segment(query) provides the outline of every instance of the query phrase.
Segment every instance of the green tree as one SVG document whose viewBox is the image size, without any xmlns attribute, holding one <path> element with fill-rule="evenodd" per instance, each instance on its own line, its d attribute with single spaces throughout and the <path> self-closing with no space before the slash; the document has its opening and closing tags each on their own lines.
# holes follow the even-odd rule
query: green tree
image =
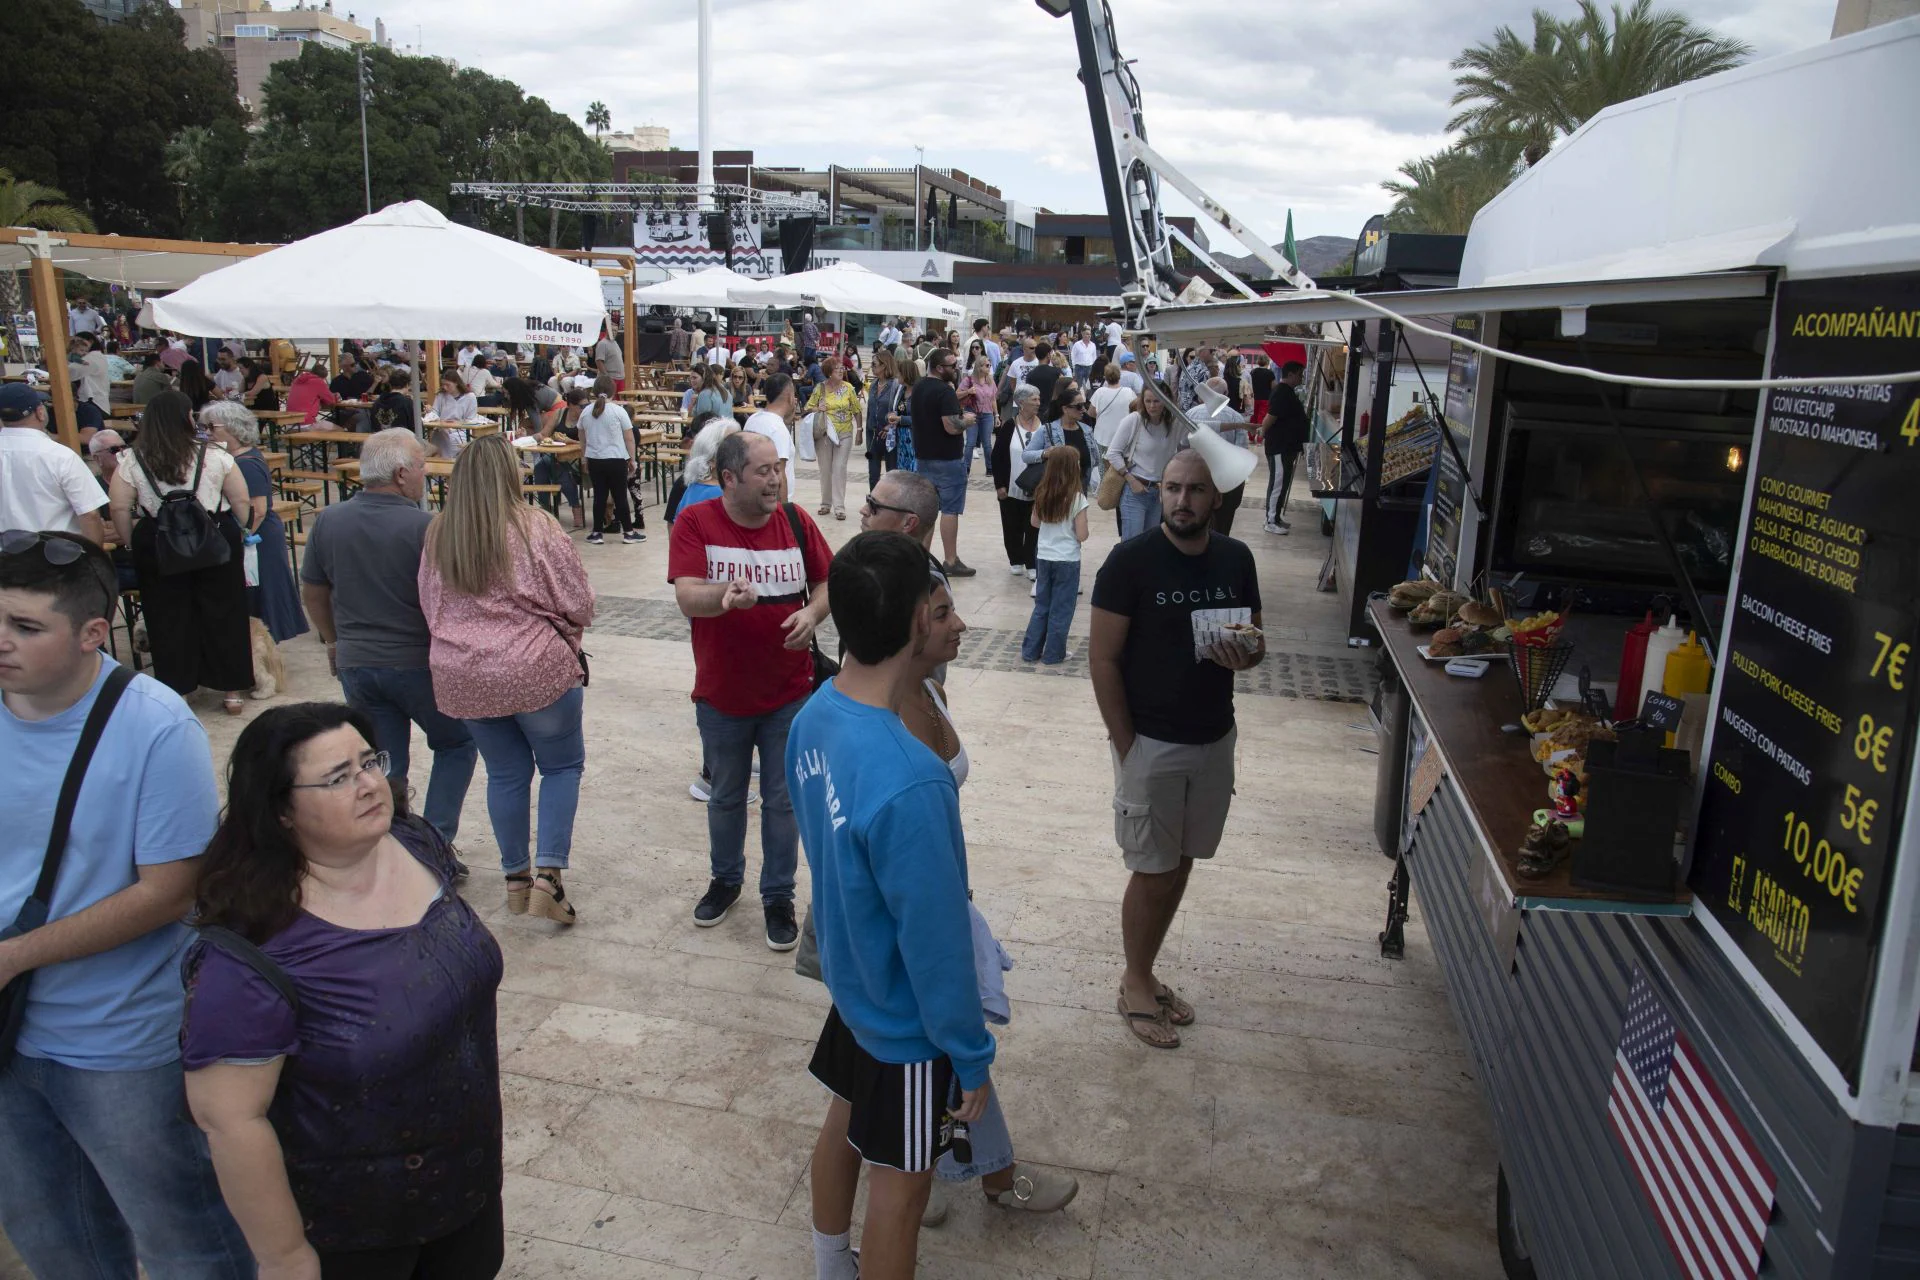
<svg viewBox="0 0 1920 1280">
<path fill-rule="evenodd" d="M 0 169 L 0 227 L 30 227 L 50 231 L 92 232 L 95 227 L 85 213 L 69 204 L 61 191 L 38 183 L 18 180 L 9 170 Z M 13 317 L 22 310 L 23 293 L 18 271 L 8 270 L 0 274 L 0 311 L 5 317 L 4 333 L 0 333 L 9 359 L 15 358 L 21 351 Z"/>
<path fill-rule="evenodd" d="M 0 132 L 0 164 L 25 180 L 57 186 L 104 231 L 130 234 L 181 235 L 180 201 L 164 170 L 166 142 L 187 127 L 244 122 L 231 71 L 215 49 L 188 50 L 180 17 L 164 3 L 152 3 L 117 24 L 102 23 L 77 0 L 5 0 L 0 5 L 0 47 L 15 51 L 5 71 L 7 128 Z"/>
<path fill-rule="evenodd" d="M 1402 178 L 1381 184 L 1396 199 L 1387 217 L 1388 229 L 1446 234 L 1466 234 L 1477 211 L 1502 191 L 1521 170 L 1528 138 L 1516 131 L 1472 141 L 1463 141 L 1433 155 L 1411 160 L 1399 167 Z"/>
<path fill-rule="evenodd" d="M 67 197 L 58 189 L 34 182 L 18 180 L 9 170 L 0 167 L 0 227 L 28 227 L 54 231 L 91 232 L 96 229 L 87 214 L 67 202 Z"/>
<path fill-rule="evenodd" d="M 1469 140 L 1519 135 L 1527 165 L 1537 164 L 1557 138 L 1568 135 L 1604 108 L 1740 65 L 1753 51 L 1745 42 L 1719 36 L 1672 10 L 1654 11 L 1651 0 L 1635 0 L 1630 10 L 1614 4 L 1607 15 L 1594 0 L 1578 0 L 1578 13 L 1565 21 L 1535 9 L 1531 42 L 1503 25 L 1490 40 L 1467 49 L 1450 64 L 1457 74 L 1451 105 L 1461 109 L 1447 127 L 1464 131 Z"/>
<path fill-rule="evenodd" d="M 596 100 L 588 106 L 585 116 L 586 125 L 594 130 L 594 140 L 598 144 L 603 130 L 611 128 L 611 118 L 609 110 L 603 101 Z"/>
<path fill-rule="evenodd" d="M 473 181 L 521 182 L 555 180 L 557 156 L 603 152 L 576 123 L 512 84 L 471 68 L 454 71 L 441 61 L 368 49 L 367 146 L 374 206 L 417 198 L 483 230 L 525 238 L 524 210 L 449 194 L 453 183 Z M 276 65 L 265 80 L 261 122 L 237 161 L 223 159 L 221 172 L 205 174 L 201 185 L 216 206 L 214 219 L 228 238 L 271 240 L 298 238 L 352 220 L 363 212 L 360 128 L 352 54 L 308 43 L 299 57 Z M 586 177 L 604 177 L 605 162 Z"/>
</svg>

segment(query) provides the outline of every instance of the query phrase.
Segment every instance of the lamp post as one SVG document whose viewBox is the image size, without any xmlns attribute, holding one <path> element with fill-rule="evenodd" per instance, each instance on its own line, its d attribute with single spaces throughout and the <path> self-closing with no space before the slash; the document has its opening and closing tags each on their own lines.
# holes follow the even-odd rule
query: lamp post
<svg viewBox="0 0 1920 1280">
<path fill-rule="evenodd" d="M 924 220 L 924 192 L 923 187 L 924 147 L 916 144 L 912 147 L 916 152 L 917 161 L 915 171 L 916 187 L 914 238 L 914 252 L 921 250 L 921 237 Z"/>
<path fill-rule="evenodd" d="M 371 204 L 370 166 L 366 114 L 368 87 L 364 54 L 364 45 L 356 46 L 356 65 L 358 86 L 360 129 L 362 137 L 363 173 L 366 213 L 371 215 Z"/>
</svg>

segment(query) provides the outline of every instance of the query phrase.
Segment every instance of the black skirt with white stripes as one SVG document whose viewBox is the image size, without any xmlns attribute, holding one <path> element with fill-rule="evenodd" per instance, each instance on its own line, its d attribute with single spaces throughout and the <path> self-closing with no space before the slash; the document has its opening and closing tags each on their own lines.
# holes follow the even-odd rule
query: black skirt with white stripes
<svg viewBox="0 0 1920 1280">
<path fill-rule="evenodd" d="M 902 1064 L 881 1062 L 865 1051 L 835 1009 L 830 1010 L 808 1069 L 815 1078 L 850 1107 L 848 1139 L 867 1162 L 913 1173 L 928 1171 L 950 1144 L 952 1128 L 948 1105 L 957 1098 L 951 1061 L 944 1056 L 927 1061 Z"/>
</svg>

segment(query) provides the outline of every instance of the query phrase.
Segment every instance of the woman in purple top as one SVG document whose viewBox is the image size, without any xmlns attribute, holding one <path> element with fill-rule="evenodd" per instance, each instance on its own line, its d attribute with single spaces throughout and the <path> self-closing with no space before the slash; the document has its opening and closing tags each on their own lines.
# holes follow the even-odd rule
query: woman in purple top
<svg viewBox="0 0 1920 1280">
<path fill-rule="evenodd" d="M 197 941 L 185 957 L 188 997 L 182 1041 L 189 1105 L 207 1135 L 224 1197 L 258 1261 L 260 1280 L 488 1280 L 503 1262 L 502 1135 L 495 1011 L 502 956 L 491 934 L 449 884 L 447 851 L 417 824 L 399 823 L 370 722 L 343 704 L 307 703 L 267 709 L 242 732 L 231 754 L 228 809 L 204 859 L 197 922 L 229 929 L 255 944 L 292 984 L 297 1010 L 261 972 L 216 940 Z"/>
</svg>

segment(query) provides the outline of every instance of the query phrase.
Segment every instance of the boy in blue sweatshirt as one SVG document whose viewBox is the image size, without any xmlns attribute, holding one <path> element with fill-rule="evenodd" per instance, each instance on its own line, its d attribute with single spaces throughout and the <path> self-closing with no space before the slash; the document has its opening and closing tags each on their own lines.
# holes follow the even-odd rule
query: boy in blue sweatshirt
<svg viewBox="0 0 1920 1280">
<path fill-rule="evenodd" d="M 814 695 L 791 724 L 785 757 L 795 812 L 812 876 L 813 913 L 824 980 L 834 1000 L 809 1069 L 833 1096 L 811 1163 L 814 1239 L 818 1280 L 902 1280 L 914 1274 L 918 1233 L 936 1159 L 950 1146 L 953 1122 L 972 1123 L 984 1109 L 995 1045 L 982 1016 L 967 907 L 967 873 L 955 782 L 947 765 L 909 733 L 894 711 L 912 688 L 911 661 L 929 636 L 930 563 L 920 546 L 900 533 L 870 532 L 855 537 L 833 558 L 827 596 L 846 654 L 845 668 Z M 848 1247 L 852 1209 L 863 1159 L 872 1169 L 860 1267 Z"/>
</svg>

